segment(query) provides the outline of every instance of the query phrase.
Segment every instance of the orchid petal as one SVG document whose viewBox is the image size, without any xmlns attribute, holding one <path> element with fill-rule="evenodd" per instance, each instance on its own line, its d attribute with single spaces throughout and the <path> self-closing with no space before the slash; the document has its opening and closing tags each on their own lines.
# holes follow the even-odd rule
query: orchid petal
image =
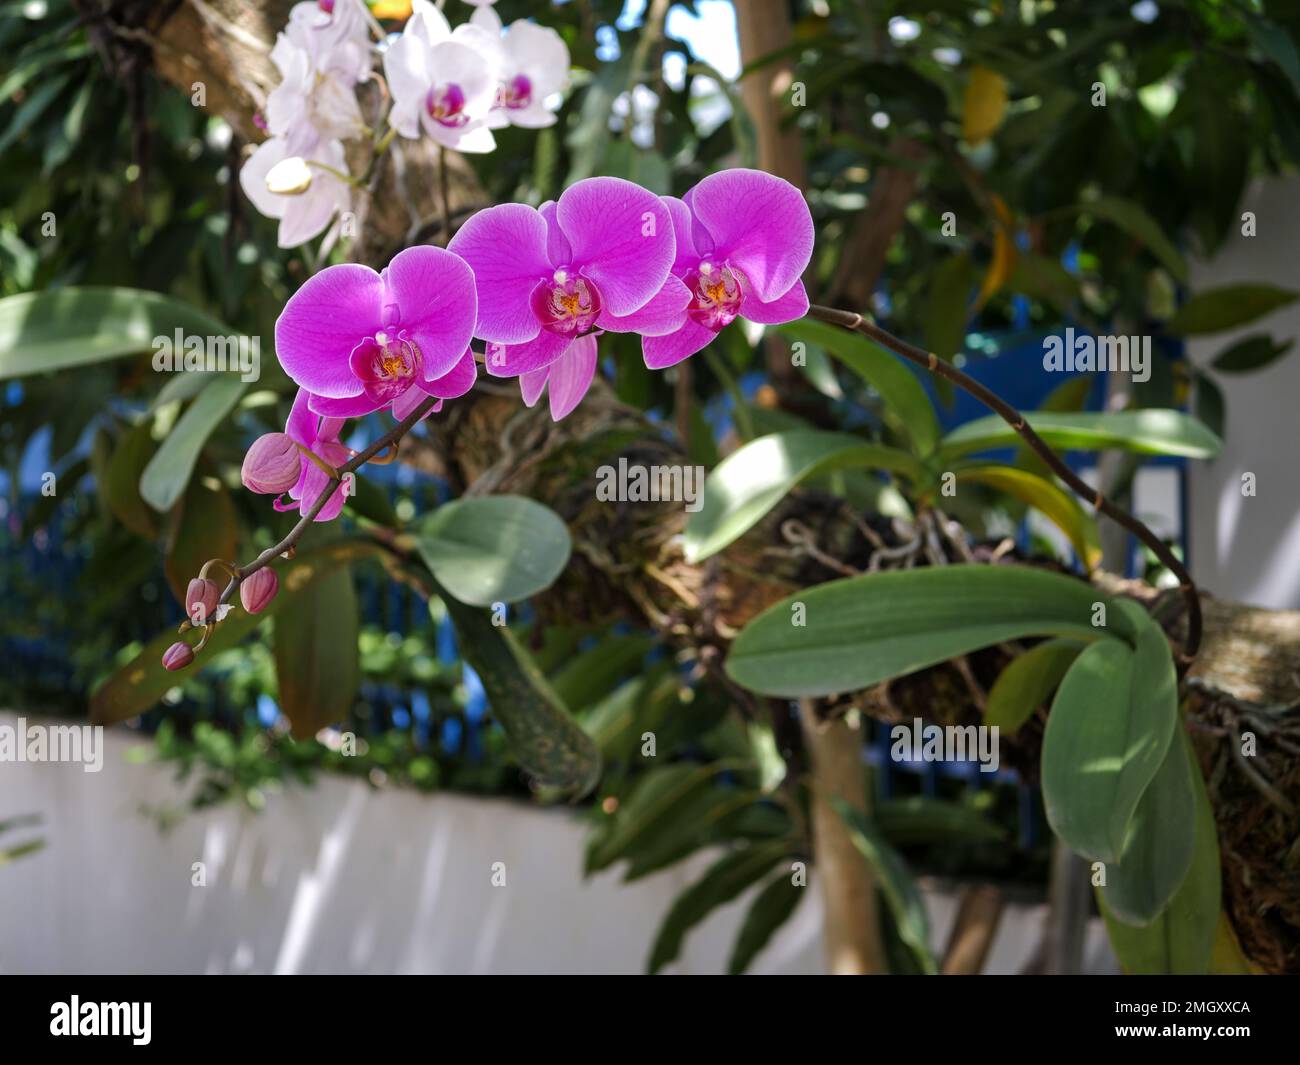
<svg viewBox="0 0 1300 1065">
<path fill-rule="evenodd" d="M 688 319 L 678 331 L 662 336 L 647 336 L 643 338 L 643 355 L 646 366 L 651 369 L 662 369 L 675 365 L 706 347 L 717 335 L 714 331 L 692 320 Z"/>
<path fill-rule="evenodd" d="M 381 318 L 384 286 L 380 274 L 361 264 L 338 264 L 313 275 L 291 296 L 276 322 L 275 333 L 276 352 L 283 369 L 298 385 L 319 396 L 341 399 L 358 395 L 363 388 L 350 369 L 349 358 L 354 347 L 383 324 Z"/>
<path fill-rule="evenodd" d="M 591 387 L 597 363 L 597 338 L 593 335 L 588 335 L 571 343 L 562 357 L 550 366 L 548 380 L 549 402 L 553 421 L 559 422 L 575 408 Z"/>
<path fill-rule="evenodd" d="M 423 378 L 429 381 L 442 377 L 459 363 L 471 340 L 477 319 L 477 299 L 474 275 L 463 259 L 445 249 L 423 245 L 402 250 L 392 259 L 384 273 L 388 296 L 397 305 L 399 321 L 385 320 L 384 326 L 399 326 L 410 334 L 419 348 L 423 363 Z"/>
<path fill-rule="evenodd" d="M 632 314 L 620 317 L 603 311 L 598 320 L 599 326 L 604 329 L 619 332 L 636 332 L 646 336 L 664 335 L 675 331 L 682 326 L 687 319 L 686 307 L 691 301 L 691 290 L 678 278 L 670 275 L 661 289 L 650 301 Z"/>
<path fill-rule="evenodd" d="M 774 300 L 766 302 L 761 301 L 751 292 L 745 293 L 740 310 L 740 315 L 752 322 L 766 325 L 783 323 L 796 320 L 805 316 L 809 308 L 809 300 L 802 281 L 797 281 L 788 291 Z"/>
<path fill-rule="evenodd" d="M 547 230 L 545 219 L 533 208 L 518 204 L 504 204 L 477 212 L 464 223 L 449 243 L 448 250 L 462 257 L 474 273 L 478 296 L 476 335 L 485 340 L 507 344 L 519 344 L 535 339 L 541 328 L 531 305 L 531 294 L 538 282 L 554 272 L 546 254 Z"/>
<path fill-rule="evenodd" d="M 557 206 L 557 219 L 573 250 L 573 264 L 598 287 L 605 307 L 614 315 L 627 315 L 643 306 L 662 288 L 674 260 L 675 241 L 670 217 L 662 200 L 632 182 L 612 177 L 594 177 L 577 182 L 560 196 Z"/>
</svg>

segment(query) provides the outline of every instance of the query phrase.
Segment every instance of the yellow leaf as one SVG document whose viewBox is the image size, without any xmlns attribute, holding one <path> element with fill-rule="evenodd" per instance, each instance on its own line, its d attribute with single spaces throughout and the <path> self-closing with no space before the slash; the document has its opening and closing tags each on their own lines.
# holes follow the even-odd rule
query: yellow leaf
<svg viewBox="0 0 1300 1065">
<path fill-rule="evenodd" d="M 965 91 L 962 120 L 962 137 L 968 144 L 975 146 L 988 139 L 1000 126 L 1005 115 L 1008 99 L 1006 79 L 986 67 L 977 67 L 972 70 L 970 80 Z"/>
<path fill-rule="evenodd" d="M 994 236 L 993 255 L 975 304 L 976 311 L 982 308 L 987 301 L 1008 282 L 1016 266 L 1017 252 L 1012 235 L 1013 216 L 1002 198 L 995 193 L 990 196 L 998 221 Z"/>
</svg>

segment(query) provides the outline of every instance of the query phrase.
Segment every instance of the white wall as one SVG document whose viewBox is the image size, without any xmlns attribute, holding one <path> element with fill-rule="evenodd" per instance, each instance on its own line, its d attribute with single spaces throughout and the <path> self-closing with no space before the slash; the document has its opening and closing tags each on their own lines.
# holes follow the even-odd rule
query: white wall
<svg viewBox="0 0 1300 1065">
<path fill-rule="evenodd" d="M 1298 347 L 1264 370 L 1244 375 L 1216 374 L 1225 396 L 1228 413 L 1224 453 L 1212 463 L 1191 462 L 1191 556 L 1193 577 L 1218 596 L 1270 608 L 1300 608 L 1300 418 L 1300 351 Z M 1255 183 L 1242 208 L 1256 213 L 1257 236 L 1243 237 L 1238 224 L 1214 260 L 1192 266 L 1193 291 L 1235 282 L 1268 282 L 1290 289 L 1300 289 L 1300 213 L 1294 208 L 1300 197 L 1300 177 Z M 1278 340 L 1300 336 L 1300 304 L 1294 304 L 1240 330 L 1189 343 L 1189 358 L 1204 366 L 1234 341 L 1254 332 L 1269 331 Z M 1241 492 L 1241 473 L 1256 473 L 1257 496 L 1245 499 Z"/>
<path fill-rule="evenodd" d="M 170 769 L 124 762 L 137 737 L 110 729 L 102 772 L 87 774 L 79 764 L 0 764 L 0 819 L 31 812 L 43 814 L 46 849 L 0 868 L 0 973 L 636 973 L 642 970 L 656 927 L 676 894 L 710 862 L 707 856 L 628 886 L 614 872 L 584 882 L 581 875 L 585 828 L 574 812 L 513 802 L 370 788 L 359 782 L 323 774 L 314 788 L 291 787 L 258 815 L 227 807 L 187 817 L 167 835 L 140 811 L 179 799 Z M 793 918 L 757 960 L 757 973 L 822 972 L 819 901 L 814 884 Z M 690 936 L 675 973 L 722 973 L 749 896 L 713 915 Z M 1010 906 L 990 960 L 990 971 L 1017 972 L 1037 942 L 1041 908 Z M 944 943 L 955 906 L 951 895 L 931 891 L 927 895 L 937 945 Z M 1095 922 L 1089 938 L 1094 971 L 1111 969 L 1103 934 Z M 506 863 L 507 886 L 490 886 L 491 863 Z M 207 887 L 191 886 L 192 862 L 207 865 Z M 0 712 L 0 724 L 14 724 L 14 715 Z"/>
</svg>

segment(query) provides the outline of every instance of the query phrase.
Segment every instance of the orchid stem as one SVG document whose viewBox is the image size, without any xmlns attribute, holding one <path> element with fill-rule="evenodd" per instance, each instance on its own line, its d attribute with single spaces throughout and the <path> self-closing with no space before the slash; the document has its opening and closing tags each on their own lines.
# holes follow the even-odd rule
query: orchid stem
<svg viewBox="0 0 1300 1065">
<path fill-rule="evenodd" d="M 1187 631 L 1180 657 L 1180 676 L 1190 667 L 1199 649 L 1202 633 L 1202 613 L 1199 593 L 1189 572 L 1169 547 L 1145 524 L 1082 480 L 1031 427 L 1023 414 L 985 386 L 933 353 L 909 344 L 857 313 L 813 305 L 808 312 L 813 318 L 865 336 L 891 351 L 935 375 L 949 380 L 1000 416 L 1040 459 L 1081 498 L 1092 503 L 1096 509 L 1136 536 L 1178 578 L 1187 609 Z"/>
</svg>

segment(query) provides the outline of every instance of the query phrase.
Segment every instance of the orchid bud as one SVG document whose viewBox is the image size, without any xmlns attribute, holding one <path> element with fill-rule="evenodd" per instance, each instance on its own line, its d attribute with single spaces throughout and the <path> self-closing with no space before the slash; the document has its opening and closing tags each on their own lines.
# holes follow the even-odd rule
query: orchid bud
<svg viewBox="0 0 1300 1065">
<path fill-rule="evenodd" d="M 278 591 L 278 577 L 275 571 L 268 567 L 264 567 L 243 580 L 240 585 L 240 598 L 245 610 L 250 614 L 257 614 L 266 608 L 274 598 Z"/>
<path fill-rule="evenodd" d="M 292 488 L 297 482 L 301 473 L 301 457 L 296 443 L 285 433 L 274 432 L 260 436 L 250 447 L 242 464 L 241 479 L 246 487 L 257 493 L 278 495 Z"/>
<path fill-rule="evenodd" d="M 188 617 L 195 626 L 201 626 L 213 619 L 221 596 L 221 587 L 217 582 L 203 578 L 195 578 L 188 583 L 185 606 Z"/>
<path fill-rule="evenodd" d="M 298 195 L 303 193 L 311 186 L 313 175 L 306 161 L 300 156 L 290 156 L 280 161 L 270 168 L 265 177 L 265 183 L 269 192 L 280 195 Z"/>
<path fill-rule="evenodd" d="M 162 657 L 162 663 L 165 669 L 172 671 L 180 670 L 191 664 L 194 659 L 194 652 L 190 645 L 182 641 L 178 641 L 170 646 L 164 653 Z"/>
</svg>

